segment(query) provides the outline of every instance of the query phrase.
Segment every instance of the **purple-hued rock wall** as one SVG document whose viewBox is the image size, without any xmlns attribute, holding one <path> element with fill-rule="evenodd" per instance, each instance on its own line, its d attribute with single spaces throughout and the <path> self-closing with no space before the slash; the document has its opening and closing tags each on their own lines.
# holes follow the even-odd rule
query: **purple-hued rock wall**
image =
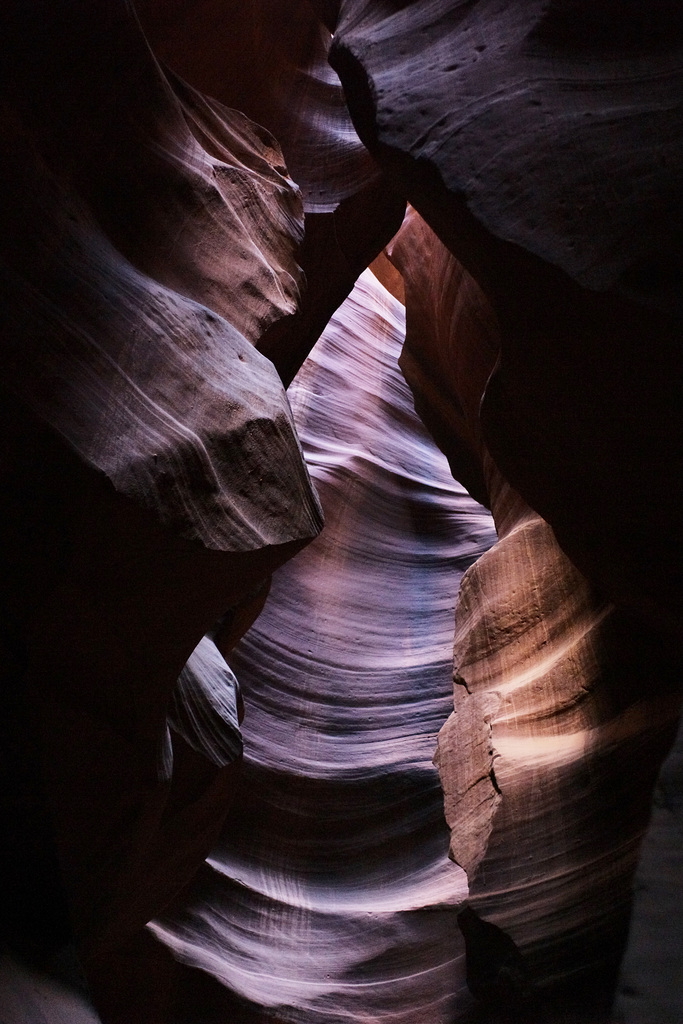
<svg viewBox="0 0 683 1024">
<path fill-rule="evenodd" d="M 420 1019 L 444 1023 L 473 1001 L 465 989 L 463 947 L 455 919 L 468 894 L 465 873 L 447 859 L 448 841 L 438 777 L 432 762 L 437 734 L 451 703 L 453 606 L 462 573 L 495 539 L 490 515 L 466 495 L 417 418 L 397 364 L 405 331 L 403 306 L 367 271 L 331 322 L 288 393 L 309 469 L 323 504 L 327 525 L 319 540 L 275 575 L 264 613 L 230 658 L 244 693 L 244 770 L 229 825 L 181 908 L 151 928 L 183 961 L 200 967 L 254 1005 L 250 1018 L 332 1023 L 348 1015 L 359 1021 L 407 1022 Z"/>
<path fill-rule="evenodd" d="M 683 1017 L 678 896 L 682 883 L 680 737 L 673 743 L 681 697 L 683 444 L 680 404 L 683 17 L 677 0 L 428 0 L 137 0 L 7 0 L 0 12 L 0 656 L 0 990 L 13 1024 L 33 1024 L 39 999 L 51 1020 L 88 1013 L 88 994 L 105 1024 L 264 1024 L 367 1021 L 677 1024 Z"/>
</svg>

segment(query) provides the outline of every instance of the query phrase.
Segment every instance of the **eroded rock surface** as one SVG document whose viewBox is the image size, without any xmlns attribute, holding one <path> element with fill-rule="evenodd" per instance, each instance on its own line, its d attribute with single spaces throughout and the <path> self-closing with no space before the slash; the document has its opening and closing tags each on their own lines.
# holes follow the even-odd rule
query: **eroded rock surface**
<svg viewBox="0 0 683 1024">
<path fill-rule="evenodd" d="M 586 576 L 657 629 L 682 636 L 680 551 L 672 552 L 667 539 L 680 531 L 682 438 L 679 415 L 679 385 L 681 190 L 680 121 L 682 26 L 679 8 L 669 2 L 632 4 L 627 17 L 614 3 L 527 2 L 511 6 L 494 0 L 407 4 L 344 0 L 331 56 L 344 84 L 354 123 L 376 158 L 488 295 L 500 326 L 501 362 L 484 396 L 481 419 L 488 446 L 505 477 L 552 526 L 562 547 Z"/>
<path fill-rule="evenodd" d="M 37 954 L 74 936 L 89 965 L 128 940 L 192 876 L 221 825 L 239 766 L 235 708 L 178 678 L 203 635 L 217 620 L 244 621 L 271 571 L 319 532 L 320 509 L 301 455 L 286 397 L 273 365 L 254 348 L 270 323 L 295 309 L 302 275 L 294 257 L 302 231 L 302 204 L 273 137 L 243 116 L 178 85 L 177 93 L 152 57 L 129 4 L 4 4 L 0 22 L 4 50 L 1 117 L 4 141 L 0 169 L 4 192 L 1 249 L 3 491 L 2 542 L 3 702 L 12 751 L 3 767 L 9 792 L 17 775 L 35 795 L 10 841 L 10 901 L 28 912 L 11 914 L 10 937 Z M 47 864 L 53 841 L 67 896 L 63 907 L 56 872 Z M 205 683 L 222 670 L 216 647 Z M 218 718 L 228 715 L 224 737 L 216 736 Z M 210 729 L 196 715 L 213 715 Z"/>
<path fill-rule="evenodd" d="M 403 337 L 403 307 L 367 272 L 335 317 L 291 388 L 293 410 L 312 475 L 325 508 L 326 528 L 319 540 L 275 575 L 266 610 L 230 659 L 245 691 L 245 759 L 243 783 L 227 829 L 183 905 L 152 928 L 182 961 L 201 967 L 252 1005 L 246 1019 L 332 1022 L 350 1014 L 358 1021 L 445 1022 L 471 1003 L 464 986 L 462 944 L 455 917 L 466 895 L 463 872 L 448 862 L 441 794 L 432 761 L 436 735 L 450 704 L 453 602 L 461 573 L 493 539 L 490 518 L 450 476 L 446 462 L 422 430 L 396 363 Z"/>
<path fill-rule="evenodd" d="M 559 549 L 549 526 L 533 514 L 511 529 L 465 576 L 456 609 L 455 712 L 440 735 L 438 759 L 446 796 L 446 812 L 452 831 L 451 852 L 456 860 L 469 868 L 471 896 L 477 909 L 510 932 L 522 949 L 532 952 L 541 981 L 602 963 L 617 963 L 628 914 L 632 879 L 640 843 L 648 819 L 650 795 L 658 762 L 666 750 L 681 702 L 675 694 L 639 694 L 638 670 L 626 654 L 633 641 L 613 607 L 601 600 Z"/>
<path fill-rule="evenodd" d="M 275 135 L 282 148 L 290 173 L 300 187 L 306 212 L 305 235 L 297 257 L 306 275 L 307 286 L 300 308 L 290 317 L 275 323 L 258 346 L 274 363 L 288 386 L 331 316 L 353 287 L 355 280 L 399 228 L 405 205 L 404 197 L 396 193 L 353 129 L 339 79 L 327 61 L 332 33 L 306 0 L 273 0 L 266 4 L 245 4 L 238 0 L 213 0 L 204 3 L 139 0 L 137 5 L 144 29 L 157 55 L 193 86 L 248 115 Z"/>
<path fill-rule="evenodd" d="M 401 361 L 420 407 L 454 467 L 479 465 L 475 480 L 492 509 L 500 540 L 464 574 L 456 608 L 454 713 L 440 733 L 437 756 L 451 833 L 451 856 L 469 873 L 471 902 L 485 916 L 509 931 L 526 955 L 536 980 L 542 982 L 618 960 L 627 922 L 632 880 L 657 766 L 666 752 L 681 703 L 669 660 L 656 654 L 658 637 L 629 621 L 579 573 L 558 545 L 552 530 L 505 482 L 484 443 L 479 412 L 483 392 L 498 356 L 498 325 L 484 293 L 416 213 L 411 213 L 389 251 L 405 281 L 408 332 Z"/>
<path fill-rule="evenodd" d="M 2 935 L 39 966 L 55 965 L 76 938 L 105 1019 L 130 1024 L 136 995 L 120 982 L 133 974 L 169 1024 L 168 964 L 141 928 L 193 874 L 218 832 L 240 771 L 239 692 L 224 657 L 264 604 L 269 574 L 320 530 L 320 515 L 277 373 L 287 383 L 358 273 L 395 230 L 407 195 L 449 248 L 439 247 L 415 217 L 391 254 L 406 275 L 409 339 L 401 362 L 420 410 L 458 479 L 493 510 L 501 541 L 466 575 L 457 623 L 455 711 L 439 745 L 454 857 L 469 870 L 474 905 L 512 933 L 539 978 L 554 977 L 615 956 L 651 784 L 676 718 L 681 626 L 680 474 L 680 8 L 672 2 L 559 2 L 327 0 L 255 4 L 139 1 L 144 28 L 166 70 L 152 58 L 129 3 L 10 2 L 0 12 L 3 348 L 1 577 L 2 729 Z M 447 615 L 464 562 L 449 547 L 446 506 L 474 508 L 442 468 L 434 470 L 394 369 L 381 381 L 356 345 L 370 327 L 394 346 L 400 310 L 366 281 L 351 305 L 352 365 L 339 319 L 295 394 L 314 469 L 332 513 L 328 540 L 280 578 L 273 606 L 237 658 L 251 685 L 248 766 L 233 829 L 202 874 L 192 903 L 162 924 L 169 944 L 231 986 L 232 996 L 199 973 L 205 1019 L 334 1021 L 340 1012 L 375 1021 L 446 1020 L 467 1006 L 454 912 L 464 894 L 462 873 L 442 861 L 436 781 L 427 750 L 447 709 L 447 685 L 428 701 L 415 682 L 444 671 Z M 678 750 L 675 746 L 662 772 L 642 864 L 618 1011 L 631 1024 L 681 1019 L 674 904 L 681 880 Z M 295 739 L 282 720 L 282 668 L 297 714 Z M 334 31 L 334 58 L 367 153 L 351 125 L 338 79 L 325 62 Z M 335 687 L 342 674 L 364 707 L 366 720 Z M 465 544 L 468 560 L 482 540 L 477 509 Z M 388 635 L 394 660 L 378 670 Z M 353 435 L 351 409 L 369 430 Z M 313 624 L 324 651 L 307 647 Z"/>
<path fill-rule="evenodd" d="M 683 22 L 678 5 L 668 0 L 633 3 L 627 13 L 611 2 L 524 0 L 512 7 L 497 0 L 443 0 L 421 5 L 363 0 L 342 0 L 332 56 L 347 89 L 351 111 L 365 141 L 387 158 L 412 163 L 425 191 L 431 170 L 435 199 L 453 195 L 490 232 L 561 268 L 585 286 L 602 290 L 627 281 L 637 289 L 637 276 L 648 266 L 654 293 L 670 281 L 667 263 L 681 226 L 679 202 L 681 141 L 677 105 L 680 99 Z M 653 260 L 664 279 L 655 282 Z"/>
</svg>

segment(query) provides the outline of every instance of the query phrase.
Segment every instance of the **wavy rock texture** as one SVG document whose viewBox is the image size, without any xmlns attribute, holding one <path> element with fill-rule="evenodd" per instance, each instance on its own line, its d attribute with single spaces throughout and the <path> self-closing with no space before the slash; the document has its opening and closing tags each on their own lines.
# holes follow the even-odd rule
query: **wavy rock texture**
<svg viewBox="0 0 683 1024">
<path fill-rule="evenodd" d="M 681 530 L 683 442 L 679 391 L 681 189 L 680 120 L 682 26 L 680 9 L 669 3 L 630 5 L 628 13 L 613 3 L 498 4 L 494 2 L 401 4 L 344 0 L 332 55 L 361 137 L 452 252 L 474 276 L 491 303 L 499 325 L 501 353 L 482 400 L 480 433 L 501 474 L 550 525 L 561 547 L 583 574 L 622 610 L 625 647 L 641 670 L 646 700 L 665 701 L 680 674 L 683 623 L 681 547 L 670 542 Z M 657 919 L 657 949 L 675 948 L 679 940 L 674 915 L 660 912 L 683 878 L 681 859 L 668 855 L 679 843 L 673 815 L 667 845 L 649 838 L 640 877 L 653 877 L 656 862 L 667 883 L 637 901 L 628 961 L 631 974 Z M 680 976 L 663 969 L 639 974 L 637 984 L 627 981 L 621 1005 L 627 1021 L 654 1021 L 671 998 L 679 1018 L 683 1012 Z M 661 742 L 653 767 L 667 745 Z"/>
<path fill-rule="evenodd" d="M 325 508 L 326 529 L 318 541 L 275 575 L 271 595 L 262 616 L 230 659 L 245 691 L 245 762 L 241 788 L 227 829 L 185 904 L 152 928 L 182 961 L 201 967 L 253 1006 L 245 1020 L 339 1021 L 450 1021 L 456 1007 L 468 1007 L 456 913 L 467 893 L 463 873 L 447 861 L 441 794 L 432 760 L 436 734 L 449 708 L 453 601 L 462 571 L 493 539 L 489 516 L 450 477 L 446 462 L 429 441 L 415 415 L 396 362 L 403 336 L 403 309 L 368 272 L 335 317 L 291 389 L 292 405 L 309 466 Z"/>
<path fill-rule="evenodd" d="M 210 638 L 204 636 L 191 656 L 180 675 L 171 700 L 168 717 L 169 727 L 184 739 L 189 746 L 219 768 L 223 768 L 236 760 L 242 754 L 243 746 L 239 723 L 239 685 L 235 676 Z"/>
<path fill-rule="evenodd" d="M 238 0 L 207 0 L 199 5 L 185 0 L 170 5 L 163 0 L 138 0 L 137 6 L 144 29 L 157 55 L 192 85 L 243 112 L 273 133 L 282 147 L 290 173 L 301 189 L 306 215 L 305 236 L 297 257 L 306 275 L 307 287 L 300 308 L 292 317 L 278 321 L 257 345 L 274 363 L 288 386 L 331 316 L 353 287 L 355 280 L 399 228 L 405 205 L 403 198 L 394 193 L 380 169 L 357 137 L 349 116 L 340 82 L 327 60 L 332 34 L 306 0 L 271 0 L 266 4 L 245 4 Z"/>
<path fill-rule="evenodd" d="M 140 14 L 156 52 L 180 74 L 162 71 L 148 50 L 129 2 L 7 2 L 0 13 L 3 367 L 0 633 L 2 734 L 0 939 L 52 973 L 76 939 L 106 1024 L 132 1024 L 130 977 L 167 1007 L 167 965 L 142 926 L 190 878 L 217 835 L 240 770 L 239 691 L 224 657 L 264 604 L 269 574 L 320 530 L 320 514 L 276 372 L 287 383 L 359 271 L 395 230 L 407 195 L 462 264 L 435 248 L 407 288 L 410 342 L 402 360 L 429 428 L 472 493 L 491 504 L 502 540 L 466 575 L 458 619 L 456 710 L 439 741 L 454 855 L 470 870 L 474 905 L 513 933 L 541 979 L 613 957 L 648 795 L 677 713 L 682 625 L 680 535 L 680 58 L 683 25 L 678 3 L 579 0 L 404 3 L 360 0 L 257 4 L 140 0 Z M 447 618 L 460 572 L 488 535 L 479 511 L 432 461 L 393 367 L 383 378 L 359 342 L 376 327 L 384 358 L 397 343 L 399 309 L 366 280 L 352 304 L 350 364 L 342 313 L 297 390 L 297 407 L 332 520 L 327 540 L 277 581 L 274 604 L 235 660 L 250 686 L 251 753 L 233 827 L 200 877 L 193 902 L 156 928 L 184 960 L 204 966 L 202 1022 L 299 1020 L 446 1021 L 468 1011 L 455 912 L 465 892 L 462 873 L 445 863 L 430 745 L 446 709 Z M 681 1020 L 675 907 L 681 882 L 679 745 L 663 767 L 641 865 L 618 1011 L 629 1024 Z M 334 31 L 333 54 L 364 149 L 326 59 Z M 338 697 L 349 675 L 367 719 Z M 283 691 L 297 709 L 295 734 L 283 719 Z M 464 506 L 471 520 L 463 538 L 451 519 Z M 183 1024 L 197 1024 L 190 983 Z M 362 438 L 351 432 L 351 409 L 364 425 Z"/>
<path fill-rule="evenodd" d="M 680 313 L 681 165 L 680 101 L 683 30 L 679 6 L 668 2 L 630 4 L 628 14 L 612 2 L 526 2 L 510 5 L 491 0 L 402 5 L 364 0 L 343 0 L 332 52 L 358 132 L 388 173 L 486 292 L 501 326 L 501 362 L 484 397 L 482 416 L 486 442 L 504 476 L 553 527 L 561 545 L 582 572 L 655 628 L 681 637 L 683 630 L 680 551 L 672 552 L 667 539 L 680 531 L 682 439 L 678 406 Z"/>
<path fill-rule="evenodd" d="M 144 30 L 156 54 L 195 87 L 245 114 L 271 131 L 283 148 L 290 173 L 302 189 L 307 212 L 331 212 L 345 199 L 376 182 L 382 172 L 355 135 L 337 76 L 327 63 L 330 34 L 305 0 L 285 4 L 277 0 L 267 5 L 254 4 L 247 8 L 236 0 L 205 0 L 199 5 L 179 0 L 170 5 L 160 0 L 138 0 L 136 7 Z"/>
<path fill-rule="evenodd" d="M 295 308 L 301 276 L 294 254 L 302 233 L 302 202 L 270 134 L 181 84 L 176 94 L 150 54 L 129 4 L 4 4 L 0 21 L 3 49 L 0 176 L 4 189 L 1 247 L 3 491 L 2 541 L 3 702 L 10 745 L 2 770 L 12 811 L 17 777 L 26 803 L 2 860 L 9 865 L 7 932 L 45 958 L 70 939 L 69 915 L 82 955 L 91 963 L 123 944 L 191 878 L 221 826 L 239 766 L 235 692 L 218 696 L 214 684 L 230 682 L 230 671 L 203 634 L 223 616 L 221 649 L 261 603 L 264 579 L 321 529 L 320 509 L 301 455 L 286 397 L 274 368 L 254 347 L 268 325 Z M 67 899 L 62 900 L 52 849 L 57 851 Z"/>
<path fill-rule="evenodd" d="M 455 674 L 455 712 L 440 734 L 438 760 L 446 797 L 446 813 L 452 830 L 451 853 L 469 872 L 471 897 L 477 910 L 510 933 L 543 983 L 600 964 L 617 963 L 628 917 L 633 873 L 648 814 L 656 767 L 666 751 L 681 704 L 676 694 L 642 694 L 634 659 L 625 658 L 630 638 L 613 607 L 602 601 L 559 549 L 550 528 L 537 516 L 528 515 L 470 570 L 463 581 L 456 611 Z"/>
<path fill-rule="evenodd" d="M 185 89 L 181 106 L 156 66 L 124 7 L 112 24 L 104 17 L 74 21 L 81 34 L 67 41 L 81 55 L 84 67 L 62 56 L 58 11 L 43 28 L 46 37 L 28 42 L 17 24 L 13 42 L 34 73 L 30 97 L 52 78 L 61 82 L 46 110 L 35 111 L 14 81 L 8 87 L 4 177 L 14 201 L 6 210 L 4 301 L 9 314 L 5 347 L 5 385 L 65 438 L 83 459 L 107 475 L 118 490 L 153 510 L 160 520 L 212 548 L 235 550 L 290 540 L 299 529 L 310 534 L 316 517 L 284 396 L 270 365 L 250 348 L 271 320 L 294 307 L 298 270 L 293 255 L 301 230 L 301 207 L 274 141 L 236 112 L 228 112 Z M 112 95 L 98 60 L 106 49 L 113 73 L 117 53 L 131 64 L 128 80 Z M 87 94 L 89 106 L 85 132 L 78 103 Z M 96 67 L 98 92 L 84 89 Z M 280 527 L 294 514 L 303 517 L 291 530 Z M 100 153 L 89 137 L 101 135 Z"/>
<path fill-rule="evenodd" d="M 476 480 L 491 505 L 500 540 L 464 574 L 456 609 L 454 713 L 440 733 L 437 760 L 445 793 L 446 816 L 451 828 L 451 856 L 468 872 L 472 904 L 484 915 L 510 932 L 540 982 L 617 960 L 623 939 L 638 848 L 646 824 L 656 769 L 670 742 L 680 703 L 666 674 L 666 658 L 655 670 L 658 640 L 630 624 L 584 578 L 561 551 L 550 527 L 505 483 L 483 443 L 479 416 L 480 398 L 497 357 L 498 335 L 496 319 L 481 289 L 414 211 L 393 243 L 389 254 L 404 275 L 408 334 L 400 360 L 427 423 L 433 428 L 454 468 L 479 464 Z M 653 681 L 644 692 L 642 678 Z"/>
</svg>

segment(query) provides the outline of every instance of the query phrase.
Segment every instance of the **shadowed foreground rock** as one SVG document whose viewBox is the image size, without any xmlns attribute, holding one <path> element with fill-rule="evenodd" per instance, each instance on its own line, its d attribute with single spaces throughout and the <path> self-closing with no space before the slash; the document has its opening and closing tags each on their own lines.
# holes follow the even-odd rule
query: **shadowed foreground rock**
<svg viewBox="0 0 683 1024">
<path fill-rule="evenodd" d="M 466 952 L 466 976 L 468 989 L 484 1003 L 511 1011 L 528 1003 L 532 992 L 527 969 L 522 956 L 515 944 L 505 932 L 480 917 L 468 906 L 458 914 L 458 925 L 464 937 Z"/>
<path fill-rule="evenodd" d="M 626 12 L 613 2 L 528 0 L 512 5 L 489 0 L 402 5 L 370 0 L 343 0 L 332 53 L 357 131 L 393 181 L 485 291 L 499 322 L 501 358 L 482 401 L 482 426 L 487 445 L 504 477 L 552 527 L 562 548 L 584 574 L 617 601 L 679 644 L 683 633 L 682 551 L 669 541 L 681 531 L 683 440 L 680 421 L 679 364 L 683 166 L 680 103 L 682 92 L 683 19 L 678 3 L 637 1 Z"/>
<path fill-rule="evenodd" d="M 425 420 L 448 455 L 455 473 L 461 464 L 492 508 L 500 540 L 469 569 L 462 581 L 456 609 L 454 713 L 440 733 L 437 755 L 451 835 L 451 856 L 468 871 L 473 907 L 510 933 L 527 957 L 532 976 L 542 983 L 618 961 L 627 925 L 632 880 L 657 769 L 673 737 L 680 701 L 676 671 L 656 634 L 625 616 L 584 579 L 558 546 L 551 529 L 504 481 L 484 443 L 479 415 L 481 395 L 497 358 L 498 324 L 484 294 L 418 215 L 412 212 L 392 245 L 390 255 L 405 281 L 408 331 L 401 361 Z"/>
<path fill-rule="evenodd" d="M 293 255 L 302 231 L 300 200 L 272 137 L 243 117 L 184 90 L 179 100 L 153 59 L 127 4 L 36 4 L 4 4 L 0 23 L 4 50 L 1 117 L 4 142 L 0 167 L 3 190 L 0 292 L 2 307 L 2 556 L 3 704 L 13 751 L 2 767 L 9 794 L 16 774 L 34 795 L 3 853 L 11 899 L 2 934 L 25 952 L 48 961 L 73 932 L 85 962 L 92 964 L 123 944 L 194 874 L 221 825 L 239 767 L 239 737 L 219 754 L 196 715 L 211 694 L 178 678 L 206 630 L 228 611 L 250 604 L 272 570 L 320 531 L 320 510 L 299 449 L 286 397 L 273 366 L 253 347 L 267 325 L 296 306 L 300 272 Z M 228 692 L 212 711 L 237 728 L 235 695 Z M 209 659 L 216 676 L 230 674 L 215 647 Z M 51 863 L 51 830 L 66 897 L 60 895 L 59 873 Z"/>
</svg>

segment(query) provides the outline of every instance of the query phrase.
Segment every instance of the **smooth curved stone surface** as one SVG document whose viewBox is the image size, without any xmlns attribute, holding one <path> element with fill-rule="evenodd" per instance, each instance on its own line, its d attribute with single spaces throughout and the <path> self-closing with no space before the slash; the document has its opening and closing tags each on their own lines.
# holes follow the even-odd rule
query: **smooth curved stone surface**
<svg viewBox="0 0 683 1024">
<path fill-rule="evenodd" d="M 643 654 L 635 654 L 631 624 L 625 624 L 611 605 L 601 601 L 559 548 L 549 526 L 533 515 L 507 533 L 463 578 L 456 613 L 454 713 L 440 734 L 437 759 L 443 783 L 454 859 L 469 871 L 471 900 L 482 915 L 504 928 L 531 959 L 537 981 L 544 982 L 618 960 L 629 911 L 632 879 L 648 817 L 651 788 L 681 708 L 676 692 L 640 693 Z"/>
<path fill-rule="evenodd" d="M 491 304 L 474 279 L 439 239 L 416 210 L 409 208 L 401 228 L 387 248 L 387 257 L 401 274 L 404 282 L 406 311 L 406 337 L 399 363 L 413 394 L 415 406 L 433 438 L 447 457 L 454 477 L 462 482 L 477 500 L 491 508 L 486 463 L 487 459 L 479 414 L 482 396 L 500 351 L 499 325 Z"/>
<path fill-rule="evenodd" d="M 272 360 L 287 387 L 332 315 L 351 290 L 355 280 L 399 228 L 405 207 L 404 198 L 393 191 L 380 168 L 360 141 L 351 122 L 341 85 L 327 58 L 332 36 L 306 0 L 273 0 L 245 5 L 241 0 L 205 0 L 199 5 L 191 0 L 138 0 L 137 5 L 144 29 L 156 55 L 196 88 L 241 111 L 274 134 L 281 146 L 288 168 L 301 190 L 306 217 L 304 238 L 297 257 L 306 277 L 306 288 L 298 312 L 274 323 L 257 347 Z"/>
<path fill-rule="evenodd" d="M 607 289 L 620 283 L 650 298 L 676 301 L 670 261 L 679 250 L 682 137 L 680 130 L 681 68 L 683 17 L 674 0 L 637 0 L 625 11 L 619 4 L 589 0 L 527 0 L 511 5 L 501 0 L 439 0 L 424 4 L 342 0 L 331 60 L 344 81 L 355 122 L 366 144 L 423 166 L 449 195 L 457 196 L 480 224 L 497 237 L 513 243 L 555 265 L 588 288 Z"/>
<path fill-rule="evenodd" d="M 456 611 L 454 712 L 440 734 L 437 758 L 445 794 L 446 815 L 451 827 L 451 856 L 469 872 L 471 900 L 481 915 L 504 927 L 527 955 L 535 981 L 542 982 L 618 960 L 628 913 L 632 879 L 657 767 L 665 753 L 679 709 L 676 676 L 657 636 L 629 621 L 579 573 L 559 547 L 552 530 L 506 482 L 485 446 L 480 421 L 481 399 L 498 355 L 499 327 L 483 291 L 414 211 L 392 244 L 389 254 L 404 275 L 408 329 L 401 361 L 426 420 L 454 465 L 479 461 L 479 484 L 484 488 L 501 539 L 464 574 Z"/>
<path fill-rule="evenodd" d="M 148 48 L 129 2 L 31 2 L 2 5 L 0 181 L 4 190 L 0 244 L 2 332 L 0 618 L 3 628 L 2 691 L 9 732 L 23 749 L 9 760 L 44 785 L 44 809 L 36 797 L 17 827 L 17 849 L 32 854 L 42 836 L 61 869 L 63 893 L 48 861 L 35 856 L 36 879 L 15 854 L 8 889 L 15 884 L 28 912 L 10 928 L 17 944 L 41 942 L 55 917 L 89 966 L 124 945 L 192 877 L 220 830 L 239 769 L 238 751 L 204 723 L 189 743 L 166 727 L 174 687 L 177 725 L 189 736 L 200 712 L 195 688 L 179 713 L 176 682 L 203 635 L 220 619 L 231 619 L 232 642 L 271 572 L 321 530 L 321 510 L 302 457 L 287 398 L 275 369 L 254 347 L 270 323 L 295 309 L 302 275 L 294 256 L 304 227 L 300 192 L 285 172 L 281 151 L 266 130 L 164 76 Z"/>
<path fill-rule="evenodd" d="M 275 0 L 247 5 L 238 0 L 204 0 L 199 5 L 191 0 L 137 0 L 136 5 L 144 31 L 156 55 L 194 87 L 241 112 L 273 133 L 283 150 L 289 171 L 302 190 L 306 213 L 332 213 L 341 202 L 377 181 L 382 172 L 355 134 L 338 77 L 327 61 L 331 34 L 315 15 L 307 0 Z"/>
<path fill-rule="evenodd" d="M 501 327 L 501 357 L 482 401 L 482 433 L 504 477 L 553 528 L 562 548 L 587 577 L 652 629 L 672 635 L 677 646 L 683 633 L 681 552 L 668 541 L 681 530 L 683 435 L 680 422 L 681 208 L 680 108 L 683 25 L 678 4 L 635 2 L 627 16 L 612 2 L 526 1 L 512 5 L 493 0 L 462 3 L 440 0 L 424 4 L 344 0 L 332 52 L 358 132 L 389 175 L 486 293 Z"/>
<path fill-rule="evenodd" d="M 50 978 L 29 969 L 4 953 L 0 958 L 0 1002 L 3 1024 L 102 1024 L 100 1018 L 85 998 Z"/>
<path fill-rule="evenodd" d="M 303 233 L 301 195 L 285 171 L 281 150 L 270 134 L 243 114 L 199 95 L 165 76 L 147 46 L 131 4 L 125 0 L 44 4 L 37 0 L 24 4 L 12 0 L 2 8 L 2 26 L 6 57 L 3 67 L 2 91 L 12 131 L 5 156 L 9 161 L 13 135 L 22 133 L 36 144 L 32 156 L 56 201 L 70 199 L 78 208 L 69 210 L 77 228 L 88 213 L 123 256 L 142 273 L 223 315 L 253 343 L 267 324 L 295 308 L 302 278 L 294 254 Z M 11 177 L 5 186 L 24 202 L 31 182 L 14 183 Z M 49 254 L 60 239 L 49 235 Z M 18 175 L 21 162 L 8 167 Z"/>
<path fill-rule="evenodd" d="M 6 89 L 2 179 L 14 200 L 4 212 L 2 303 L 6 310 L 3 383 L 95 469 L 107 475 L 116 490 L 151 510 L 163 524 L 214 549 L 241 550 L 313 536 L 321 525 L 281 385 L 270 363 L 252 349 L 267 323 L 294 308 L 298 270 L 293 253 L 301 231 L 301 206 L 274 142 L 239 113 L 227 112 L 185 89 L 181 106 L 146 48 L 130 11 L 123 5 L 110 20 L 102 12 L 79 21 L 70 7 L 71 39 L 54 9 L 35 40 L 24 38 L 29 14 L 24 5 L 21 15 L 10 7 L 10 56 L 37 72 L 28 97 L 21 93 L 26 67 Z M 115 69 L 114 55 L 124 53 L 131 68 L 118 89 L 109 91 L 105 72 Z M 83 80 L 102 50 L 113 51 L 96 77 L 97 94 L 86 91 Z M 32 109 L 30 99 L 52 77 L 60 82 L 43 109 Z M 83 57 L 83 66 L 64 55 L 74 49 Z"/>
<path fill-rule="evenodd" d="M 239 684 L 234 674 L 211 639 L 204 636 L 190 657 L 179 677 L 172 698 L 167 718 L 170 729 L 182 737 L 190 747 L 217 767 L 222 768 L 233 762 L 242 754 L 243 746 L 239 725 Z"/>
<path fill-rule="evenodd" d="M 325 508 L 326 528 L 318 541 L 276 574 L 264 613 L 230 658 L 245 693 L 245 768 L 230 823 L 184 903 L 151 927 L 178 958 L 211 974 L 249 1004 L 245 1019 L 332 1023 L 349 1017 L 364 1022 L 444 1022 L 472 1003 L 464 987 L 463 947 L 455 917 L 467 894 L 463 872 L 448 862 L 441 793 L 432 761 L 435 738 L 450 703 L 453 599 L 462 571 L 494 540 L 490 518 L 450 476 L 446 462 L 424 433 L 396 364 L 404 331 L 402 306 L 366 271 L 299 374 L 290 395 L 309 467 Z"/>
</svg>

